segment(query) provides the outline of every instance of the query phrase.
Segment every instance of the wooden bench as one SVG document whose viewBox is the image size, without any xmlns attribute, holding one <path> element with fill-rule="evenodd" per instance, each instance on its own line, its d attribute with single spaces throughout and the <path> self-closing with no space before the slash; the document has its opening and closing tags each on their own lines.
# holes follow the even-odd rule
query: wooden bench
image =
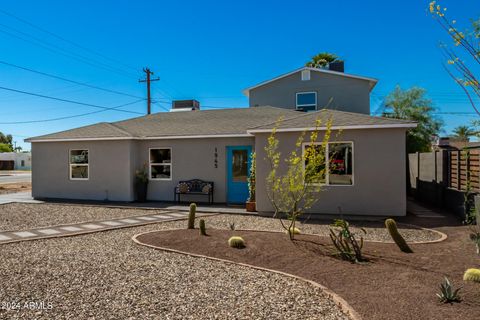
<svg viewBox="0 0 480 320">
<path fill-rule="evenodd" d="M 180 203 L 181 199 L 180 200 L 181 195 L 203 195 L 208 196 L 208 203 L 213 204 L 214 183 L 209 181 L 205 181 L 198 179 L 194 179 L 190 180 L 184 181 L 179 181 L 177 185 L 174 189 L 174 200 Z"/>
</svg>

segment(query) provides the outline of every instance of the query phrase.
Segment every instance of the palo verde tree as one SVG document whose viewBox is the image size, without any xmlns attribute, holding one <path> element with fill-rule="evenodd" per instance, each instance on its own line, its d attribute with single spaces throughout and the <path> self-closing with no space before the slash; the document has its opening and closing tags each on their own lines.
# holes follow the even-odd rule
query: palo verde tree
<svg viewBox="0 0 480 320">
<path fill-rule="evenodd" d="M 322 52 L 312 57 L 311 60 L 306 63 L 307 68 L 308 67 L 315 68 L 323 68 L 329 66 L 327 65 L 333 62 L 340 61 L 341 61 L 337 55 L 330 53 L 326 52 Z"/>
<path fill-rule="evenodd" d="M 287 232 L 292 241 L 294 238 L 294 232 L 297 219 L 307 210 L 311 208 L 319 199 L 319 193 L 321 190 L 321 183 L 325 181 L 327 167 L 326 162 L 326 149 L 331 133 L 331 119 L 324 123 L 325 127 L 324 135 L 321 143 L 317 143 L 317 141 L 322 123 L 321 119 L 316 119 L 315 129 L 309 135 L 309 143 L 303 144 L 307 135 L 305 131 L 301 133 L 296 142 L 294 149 L 284 158 L 279 150 L 279 141 L 276 135 L 277 129 L 281 124 L 284 119 L 280 118 L 269 137 L 265 148 L 266 154 L 266 160 L 270 166 L 270 171 L 266 179 L 266 183 L 267 195 L 274 209 L 274 217 L 278 218 L 282 226 Z M 285 214 L 289 222 L 285 223 L 282 219 Z"/>
<path fill-rule="evenodd" d="M 408 153 L 421 152 L 426 152 L 430 151 L 434 136 L 438 135 L 442 125 L 442 121 L 435 117 L 434 113 L 435 111 L 431 100 L 427 98 L 425 89 L 416 87 L 404 90 L 397 86 L 386 98 L 384 102 L 385 108 L 382 116 L 399 119 L 410 120 L 417 122 L 417 127 L 411 129 L 407 132 L 406 145 Z"/>
<path fill-rule="evenodd" d="M 453 43 L 453 47 L 445 43 L 441 44 L 442 51 L 446 60 L 444 67 L 446 71 L 452 78 L 462 89 L 468 98 L 471 105 L 477 114 L 480 116 L 480 109 L 478 105 L 478 99 L 473 98 L 480 98 L 480 86 L 478 78 L 474 71 L 474 67 L 480 65 L 480 19 L 472 19 L 470 22 L 470 28 L 462 27 L 457 27 L 457 21 L 447 16 L 447 8 L 440 5 L 440 1 L 432 1 L 429 5 L 429 11 L 433 17 L 447 34 L 449 38 Z"/>
</svg>

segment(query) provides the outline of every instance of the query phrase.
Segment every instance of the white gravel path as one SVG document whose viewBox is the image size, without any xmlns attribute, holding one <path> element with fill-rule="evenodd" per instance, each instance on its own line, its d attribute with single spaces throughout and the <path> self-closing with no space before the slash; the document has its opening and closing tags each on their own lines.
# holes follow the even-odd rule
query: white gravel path
<svg viewBox="0 0 480 320">
<path fill-rule="evenodd" d="M 160 213 L 166 210 L 147 210 L 127 208 L 112 208 L 95 206 L 77 205 L 45 204 L 8 203 L 0 206 L 0 230 L 22 230 L 61 224 L 71 224 L 90 221 L 105 220 L 109 219 Z"/>
<path fill-rule="evenodd" d="M 98 233 L 74 237 L 43 240 L 10 244 L 1 246 L 0 273 L 2 284 L 0 288 L 0 303 L 17 302 L 22 306 L 27 302 L 43 302 L 46 307 L 51 303 L 51 310 L 33 310 L 22 308 L 18 310 L 0 310 L 0 319 L 292 319 L 349 319 L 339 309 L 321 290 L 301 281 L 282 276 L 245 267 L 240 267 L 209 260 L 168 253 L 136 245 L 130 238 L 140 232 L 178 227 L 184 227 L 185 221 L 179 221 Z"/>
</svg>

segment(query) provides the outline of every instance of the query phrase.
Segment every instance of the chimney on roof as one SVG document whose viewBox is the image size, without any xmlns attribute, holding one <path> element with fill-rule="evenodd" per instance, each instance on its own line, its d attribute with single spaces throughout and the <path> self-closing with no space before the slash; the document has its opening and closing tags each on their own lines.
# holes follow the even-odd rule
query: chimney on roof
<svg viewBox="0 0 480 320">
<path fill-rule="evenodd" d="M 173 112 L 183 111 L 187 111 L 200 110 L 200 105 L 199 101 L 192 99 L 188 100 L 174 100 L 172 103 L 172 107 L 170 111 Z"/>
<path fill-rule="evenodd" d="M 344 72 L 344 61 L 335 61 L 330 63 L 329 64 L 329 70 L 332 71 L 340 72 Z"/>
</svg>

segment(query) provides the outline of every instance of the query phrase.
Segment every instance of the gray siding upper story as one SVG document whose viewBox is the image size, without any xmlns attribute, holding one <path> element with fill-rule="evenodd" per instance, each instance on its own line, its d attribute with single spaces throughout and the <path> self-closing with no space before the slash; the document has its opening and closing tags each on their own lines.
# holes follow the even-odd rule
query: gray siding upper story
<svg viewBox="0 0 480 320">
<path fill-rule="evenodd" d="M 296 109 L 296 94 L 302 92 L 316 92 L 317 96 L 317 110 L 327 108 L 342 111 L 370 114 L 370 92 L 377 80 L 373 79 L 365 78 L 344 74 L 339 72 L 325 71 L 324 70 L 316 71 L 310 70 L 310 80 L 302 80 L 302 69 L 301 69 L 289 75 L 268 81 L 263 84 L 258 85 L 244 91 L 249 97 L 249 107 L 267 105 L 281 108 Z"/>
</svg>

